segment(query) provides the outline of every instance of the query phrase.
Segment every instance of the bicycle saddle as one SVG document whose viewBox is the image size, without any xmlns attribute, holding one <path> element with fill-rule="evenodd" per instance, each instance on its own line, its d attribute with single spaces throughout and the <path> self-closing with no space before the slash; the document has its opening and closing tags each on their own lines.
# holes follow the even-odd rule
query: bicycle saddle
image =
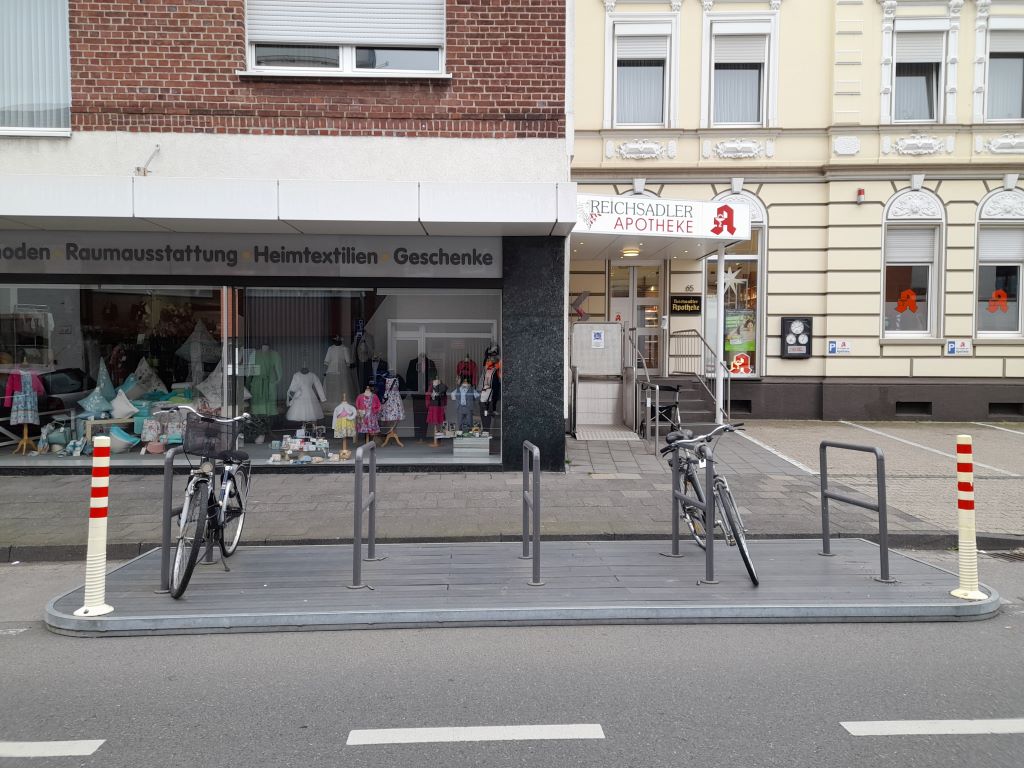
<svg viewBox="0 0 1024 768">
<path fill-rule="evenodd" d="M 249 461 L 250 457 L 248 453 L 238 450 L 221 451 L 216 457 L 219 460 L 230 463 L 238 463 L 238 464 Z"/>
<path fill-rule="evenodd" d="M 680 440 L 691 440 L 694 436 L 694 432 L 689 429 L 685 429 L 668 433 L 665 438 L 666 442 L 670 444 Z"/>
</svg>

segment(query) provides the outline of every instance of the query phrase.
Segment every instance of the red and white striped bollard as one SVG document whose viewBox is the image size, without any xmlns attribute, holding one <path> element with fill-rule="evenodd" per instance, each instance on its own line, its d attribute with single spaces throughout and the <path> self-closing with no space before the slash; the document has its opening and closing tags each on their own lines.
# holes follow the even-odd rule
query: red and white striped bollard
<svg viewBox="0 0 1024 768">
<path fill-rule="evenodd" d="M 958 435 L 956 450 L 957 459 L 958 533 L 959 567 L 959 588 L 950 592 L 953 596 L 969 600 L 984 600 L 989 596 L 979 590 L 978 564 L 974 499 L 973 454 L 972 439 L 971 435 Z"/>
<path fill-rule="evenodd" d="M 93 454 L 87 551 L 86 575 L 83 607 L 74 612 L 76 616 L 83 617 L 99 616 L 112 612 L 113 607 L 105 603 L 105 587 L 107 544 L 107 520 L 109 501 L 110 455 L 110 438 L 106 436 L 97 436 L 93 442 L 94 449 Z"/>
</svg>

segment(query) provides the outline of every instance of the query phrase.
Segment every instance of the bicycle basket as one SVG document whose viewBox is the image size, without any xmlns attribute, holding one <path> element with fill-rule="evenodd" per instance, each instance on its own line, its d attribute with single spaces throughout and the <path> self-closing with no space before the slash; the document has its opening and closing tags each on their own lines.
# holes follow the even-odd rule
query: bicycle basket
<svg viewBox="0 0 1024 768">
<path fill-rule="evenodd" d="M 242 422 L 224 423 L 205 421 L 194 414 L 188 413 L 186 421 L 183 439 L 183 448 L 186 453 L 198 456 L 214 457 L 222 452 L 234 449 Z"/>
</svg>

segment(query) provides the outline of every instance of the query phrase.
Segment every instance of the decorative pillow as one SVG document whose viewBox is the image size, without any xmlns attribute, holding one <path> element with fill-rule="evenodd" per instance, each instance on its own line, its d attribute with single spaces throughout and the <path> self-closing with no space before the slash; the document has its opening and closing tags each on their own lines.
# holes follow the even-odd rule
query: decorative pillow
<svg viewBox="0 0 1024 768">
<path fill-rule="evenodd" d="M 221 362 L 218 363 L 213 372 L 202 382 L 194 388 L 205 397 L 213 408 L 220 408 L 223 398 L 223 370 Z"/>
<path fill-rule="evenodd" d="M 139 438 L 129 434 L 120 428 L 115 426 L 110 431 L 111 453 L 119 453 L 124 452 L 135 446 L 140 442 Z"/>
<path fill-rule="evenodd" d="M 139 409 L 134 406 L 123 391 L 119 391 L 112 401 L 110 410 L 114 419 L 126 419 L 138 413 Z"/>
<path fill-rule="evenodd" d="M 144 420 L 141 432 L 141 439 L 148 443 L 158 441 L 163 429 L 162 425 L 158 419 L 150 417 Z"/>
<path fill-rule="evenodd" d="M 111 410 L 111 404 L 101 393 L 98 386 L 92 393 L 85 398 L 79 401 L 79 407 L 90 412 L 106 412 Z"/>
<path fill-rule="evenodd" d="M 140 385 L 139 387 L 135 374 L 132 372 L 118 388 L 118 390 L 124 392 L 130 400 L 133 400 L 139 398 L 146 393 Z"/>
<path fill-rule="evenodd" d="M 168 389 L 159 377 L 152 369 L 145 358 L 142 358 L 139 363 L 134 373 L 137 386 L 141 388 L 142 392 L 147 393 L 155 391 L 162 393 L 167 393 Z"/>
<path fill-rule="evenodd" d="M 112 401 L 115 396 L 115 390 L 105 361 L 101 357 L 99 364 L 97 375 L 97 389 L 106 400 Z"/>
</svg>

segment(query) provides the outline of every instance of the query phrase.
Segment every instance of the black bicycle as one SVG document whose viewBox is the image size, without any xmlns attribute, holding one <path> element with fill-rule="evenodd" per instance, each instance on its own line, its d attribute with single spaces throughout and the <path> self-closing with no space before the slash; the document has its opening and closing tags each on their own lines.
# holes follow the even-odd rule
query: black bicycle
<svg viewBox="0 0 1024 768">
<path fill-rule="evenodd" d="M 202 549 L 207 542 L 219 544 L 224 571 L 230 570 L 224 560 L 236 552 L 244 523 L 251 470 L 251 463 L 248 454 L 235 448 L 242 423 L 250 418 L 249 413 L 228 420 L 204 415 L 189 406 L 176 406 L 168 410 L 188 410 L 183 437 L 183 454 L 199 457 L 199 466 L 191 469 L 179 521 L 179 532 L 169 580 L 170 592 L 175 599 L 180 598 L 186 589 Z"/>
<path fill-rule="evenodd" d="M 746 529 L 726 478 L 718 473 L 714 458 L 714 450 L 708 451 L 707 445 L 718 440 L 725 433 L 738 431 L 742 424 L 722 424 L 706 434 L 695 436 L 692 430 L 683 430 L 666 435 L 667 446 L 660 451 L 662 455 L 673 454 L 669 459 L 670 467 L 677 456 L 681 464 L 679 471 L 679 490 L 683 495 L 693 498 L 704 504 L 706 498 L 697 469 L 704 470 L 708 461 L 712 462 L 713 488 L 716 510 L 721 510 L 721 517 L 716 514 L 715 525 L 728 545 L 737 547 L 753 585 L 759 584 L 746 541 Z M 704 511 L 690 504 L 680 502 L 680 515 L 685 521 L 696 544 L 702 549 L 706 548 L 707 527 Z"/>
</svg>

